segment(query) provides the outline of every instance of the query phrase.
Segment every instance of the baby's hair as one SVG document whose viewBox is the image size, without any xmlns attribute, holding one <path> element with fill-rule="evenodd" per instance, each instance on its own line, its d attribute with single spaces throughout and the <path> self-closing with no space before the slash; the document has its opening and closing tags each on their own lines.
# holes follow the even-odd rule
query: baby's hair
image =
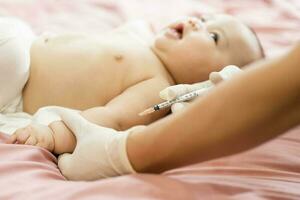
<svg viewBox="0 0 300 200">
<path fill-rule="evenodd" d="M 265 53 L 259 38 L 258 37 L 255 31 L 252 27 L 248 26 L 247 26 L 249 29 L 254 35 L 259 46 L 259 47 L 261 54 L 262 58 L 265 58 Z"/>
</svg>

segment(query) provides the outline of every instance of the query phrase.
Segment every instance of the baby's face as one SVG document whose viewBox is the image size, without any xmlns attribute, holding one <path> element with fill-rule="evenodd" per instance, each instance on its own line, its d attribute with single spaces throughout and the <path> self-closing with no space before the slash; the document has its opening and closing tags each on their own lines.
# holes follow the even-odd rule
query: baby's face
<svg viewBox="0 0 300 200">
<path fill-rule="evenodd" d="M 233 17 L 226 15 L 209 15 L 202 18 L 190 17 L 184 17 L 171 24 L 158 33 L 155 39 L 152 49 L 162 61 L 177 83 L 193 83 L 207 79 L 210 72 L 220 70 L 227 65 L 233 64 L 238 66 L 242 66 L 262 57 L 262 53 L 256 37 L 248 27 Z"/>
</svg>

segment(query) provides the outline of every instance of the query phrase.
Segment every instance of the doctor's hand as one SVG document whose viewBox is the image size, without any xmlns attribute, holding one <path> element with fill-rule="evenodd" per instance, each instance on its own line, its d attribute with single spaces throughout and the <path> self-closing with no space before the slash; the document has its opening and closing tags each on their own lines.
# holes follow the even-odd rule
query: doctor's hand
<svg viewBox="0 0 300 200">
<path fill-rule="evenodd" d="M 159 95 L 164 100 L 171 100 L 182 95 L 201 89 L 203 92 L 197 97 L 200 97 L 206 95 L 208 91 L 209 91 L 214 88 L 214 86 L 221 82 L 229 79 L 242 71 L 241 69 L 236 66 L 232 65 L 229 65 L 224 68 L 219 72 L 211 72 L 209 76 L 209 80 L 193 84 L 181 84 L 170 86 L 161 91 Z M 181 110 L 187 106 L 190 102 L 179 102 L 181 103 L 176 103 L 172 105 L 171 109 L 173 113 L 177 112 Z"/>
<path fill-rule="evenodd" d="M 77 140 L 77 144 L 73 153 L 66 153 L 59 156 L 58 161 L 58 166 L 64 176 L 70 180 L 94 180 L 109 177 L 132 173 L 136 172 L 132 167 L 128 159 L 126 147 L 127 138 L 131 130 L 125 131 L 115 131 L 114 129 L 102 127 L 92 123 L 83 118 L 79 113 L 75 113 L 66 109 L 61 110 L 57 111 L 58 114 L 66 125 L 74 134 Z"/>
</svg>

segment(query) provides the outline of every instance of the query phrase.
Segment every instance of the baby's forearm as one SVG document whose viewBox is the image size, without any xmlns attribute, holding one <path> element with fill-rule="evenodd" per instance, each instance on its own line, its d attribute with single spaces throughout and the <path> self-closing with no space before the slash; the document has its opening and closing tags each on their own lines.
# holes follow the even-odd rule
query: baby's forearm
<svg viewBox="0 0 300 200">
<path fill-rule="evenodd" d="M 54 148 L 53 153 L 58 154 L 68 153 L 72 153 L 75 148 L 76 144 L 76 139 L 72 132 L 70 131 L 62 121 L 57 121 L 53 122 L 48 126 L 52 129 L 54 141 Z"/>
<path fill-rule="evenodd" d="M 74 135 L 71 130 L 69 130 L 65 124 L 61 121 L 55 121 L 48 126 L 52 129 L 54 141 L 55 144 L 53 153 L 58 154 L 68 153 L 72 153 L 75 148 L 76 144 L 76 139 Z M 89 121 L 95 123 L 95 124 L 118 130 L 118 125 L 117 127 L 116 121 L 109 112 L 105 111 L 108 110 L 103 107 L 96 107 L 82 112 L 81 115 Z"/>
</svg>

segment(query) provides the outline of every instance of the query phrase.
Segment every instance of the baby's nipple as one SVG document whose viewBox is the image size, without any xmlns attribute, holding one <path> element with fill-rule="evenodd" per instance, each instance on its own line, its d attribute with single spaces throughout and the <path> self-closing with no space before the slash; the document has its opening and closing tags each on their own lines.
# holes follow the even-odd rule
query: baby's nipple
<svg viewBox="0 0 300 200">
<path fill-rule="evenodd" d="M 114 56 L 115 60 L 119 62 L 123 60 L 123 56 L 119 54 Z"/>
</svg>

